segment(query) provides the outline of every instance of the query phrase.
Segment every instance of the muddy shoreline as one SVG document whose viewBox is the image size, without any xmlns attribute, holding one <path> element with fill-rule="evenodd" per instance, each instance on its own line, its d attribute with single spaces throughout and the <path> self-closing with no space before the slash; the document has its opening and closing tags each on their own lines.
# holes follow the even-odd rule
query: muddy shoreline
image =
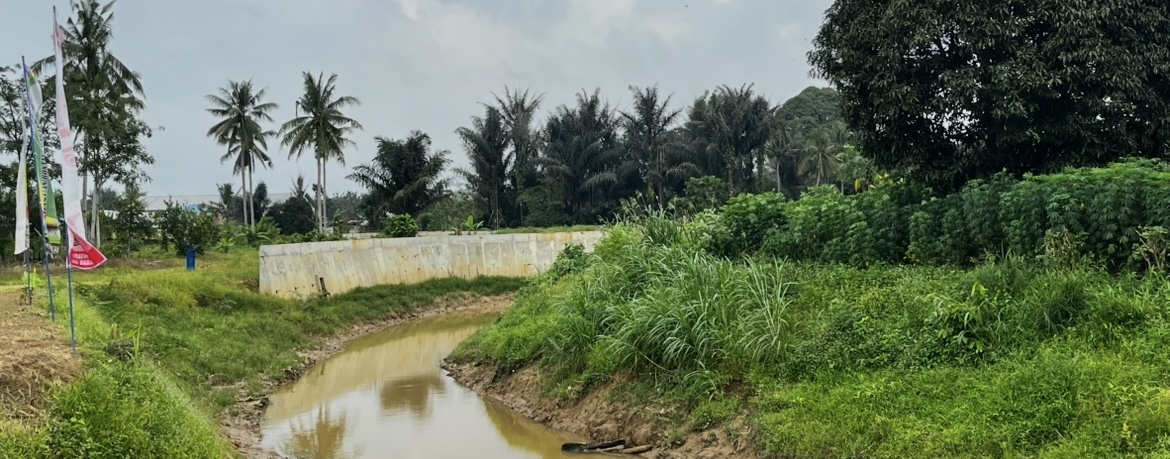
<svg viewBox="0 0 1170 459">
<path fill-rule="evenodd" d="M 498 296 L 459 296 L 440 300 L 425 309 L 403 315 L 391 315 L 382 320 L 359 324 L 325 339 L 318 348 L 298 353 L 300 360 L 297 366 L 285 369 L 282 374 L 266 381 L 260 396 L 250 396 L 240 389 L 241 393 L 235 404 L 225 409 L 220 418 L 220 430 L 242 456 L 248 459 L 284 459 L 281 455 L 262 447 L 260 425 L 271 394 L 285 386 L 298 380 L 302 374 L 317 363 L 343 351 L 348 342 L 362 336 L 416 320 L 437 315 L 463 311 L 502 312 L 513 303 L 514 295 Z"/>
<path fill-rule="evenodd" d="M 760 455 L 748 443 L 751 433 L 747 419 L 742 416 L 734 420 L 725 427 L 717 427 L 700 432 L 668 431 L 666 427 L 675 423 L 676 414 L 672 407 L 653 404 L 639 407 L 631 407 L 610 401 L 610 394 L 617 383 L 611 383 L 589 393 L 574 402 L 563 404 L 542 396 L 539 369 L 528 367 L 507 375 L 499 375 L 496 368 L 490 365 L 444 362 L 441 366 L 450 376 L 482 397 L 491 399 L 528 418 L 552 428 L 588 438 L 592 441 L 604 441 L 622 438 L 630 445 L 650 445 L 654 448 L 640 457 L 655 459 L 698 458 L 702 459 L 733 458 L 756 459 Z"/>
</svg>

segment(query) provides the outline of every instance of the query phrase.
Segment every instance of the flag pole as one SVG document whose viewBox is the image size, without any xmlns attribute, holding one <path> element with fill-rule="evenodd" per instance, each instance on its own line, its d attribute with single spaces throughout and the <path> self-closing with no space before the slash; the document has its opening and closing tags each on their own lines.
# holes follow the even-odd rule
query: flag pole
<svg viewBox="0 0 1170 459">
<path fill-rule="evenodd" d="M 32 278 L 31 263 L 30 250 L 26 249 L 23 254 L 26 271 L 26 298 L 29 306 L 33 304 Z"/>
<path fill-rule="evenodd" d="M 72 265 L 69 254 L 69 250 L 66 250 L 65 263 L 67 282 L 67 292 L 70 323 L 71 345 L 72 352 L 76 354 L 76 349 L 77 341 L 76 337 L 74 301 L 72 285 Z M 71 229 L 68 226 L 68 221 L 63 221 L 62 226 L 66 234 L 67 247 L 71 249 L 74 242 Z"/>
<path fill-rule="evenodd" d="M 43 260 L 46 272 L 46 278 L 51 320 L 55 323 L 55 303 L 50 264 L 50 249 L 51 245 L 48 236 L 47 221 L 47 214 L 45 206 L 45 200 L 41 198 L 40 205 L 42 217 Z M 37 139 L 37 125 L 36 118 L 28 88 L 29 81 L 28 76 L 28 68 L 24 56 L 22 56 L 22 64 L 25 75 L 26 96 L 30 120 L 30 136 L 34 145 L 36 145 Z M 45 196 L 45 185 L 44 180 L 45 176 L 42 172 L 41 167 L 37 167 L 37 172 L 38 194 L 43 197 Z M 55 196 L 49 196 L 48 199 L 55 199 Z"/>
</svg>

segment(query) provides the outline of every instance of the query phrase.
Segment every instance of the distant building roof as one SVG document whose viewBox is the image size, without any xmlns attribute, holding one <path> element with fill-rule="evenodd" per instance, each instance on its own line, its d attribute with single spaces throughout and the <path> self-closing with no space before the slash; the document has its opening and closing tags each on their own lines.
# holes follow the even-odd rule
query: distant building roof
<svg viewBox="0 0 1170 459">
<path fill-rule="evenodd" d="M 143 198 L 144 203 L 147 211 L 160 211 L 166 209 L 166 202 L 169 201 L 185 206 L 192 206 L 219 202 L 221 197 L 217 194 L 209 194 L 205 195 L 178 195 L 156 196 L 147 196 Z M 291 195 L 291 193 L 269 193 L 267 197 L 271 203 L 275 204 L 287 200 Z"/>
</svg>

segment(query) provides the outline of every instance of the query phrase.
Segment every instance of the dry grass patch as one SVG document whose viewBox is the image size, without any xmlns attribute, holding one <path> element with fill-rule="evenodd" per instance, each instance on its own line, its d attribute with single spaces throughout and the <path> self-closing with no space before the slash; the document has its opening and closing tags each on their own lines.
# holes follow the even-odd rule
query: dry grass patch
<svg viewBox="0 0 1170 459">
<path fill-rule="evenodd" d="M 48 319 L 37 314 L 30 306 L 22 304 L 22 291 L 6 289 L 0 292 L 0 414 L 7 419 L 28 422 L 35 422 L 41 419 L 47 393 L 55 385 L 69 383 L 81 373 L 82 363 L 79 356 L 72 354 L 67 338 Z M 62 314 L 59 318 L 68 317 Z"/>
</svg>

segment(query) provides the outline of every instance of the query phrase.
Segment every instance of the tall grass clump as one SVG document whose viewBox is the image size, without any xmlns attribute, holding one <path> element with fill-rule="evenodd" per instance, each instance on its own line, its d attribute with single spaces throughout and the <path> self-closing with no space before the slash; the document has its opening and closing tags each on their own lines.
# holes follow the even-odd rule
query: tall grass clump
<svg viewBox="0 0 1170 459">
<path fill-rule="evenodd" d="M 134 361 L 99 361 L 91 364 L 83 378 L 56 394 L 45 431 L 46 456 L 28 456 L 33 459 L 41 457 L 57 459 L 146 458 L 229 458 L 234 454 L 219 437 L 216 425 L 191 403 L 188 397 L 163 377 L 151 365 Z"/>
<path fill-rule="evenodd" d="M 702 382 L 711 392 L 725 382 L 722 375 L 742 376 L 752 366 L 777 361 L 786 354 L 795 327 L 789 309 L 789 267 L 779 262 L 754 262 L 739 266 L 690 248 L 694 242 L 692 229 L 675 221 L 657 216 L 615 226 L 592 254 L 571 273 L 560 272 L 556 281 L 543 280 L 544 288 L 527 291 L 499 323 L 474 337 L 454 354 L 456 358 L 486 358 L 512 368 L 539 360 L 557 376 L 580 385 L 595 385 L 620 371 L 669 379 L 676 383 Z"/>
</svg>

